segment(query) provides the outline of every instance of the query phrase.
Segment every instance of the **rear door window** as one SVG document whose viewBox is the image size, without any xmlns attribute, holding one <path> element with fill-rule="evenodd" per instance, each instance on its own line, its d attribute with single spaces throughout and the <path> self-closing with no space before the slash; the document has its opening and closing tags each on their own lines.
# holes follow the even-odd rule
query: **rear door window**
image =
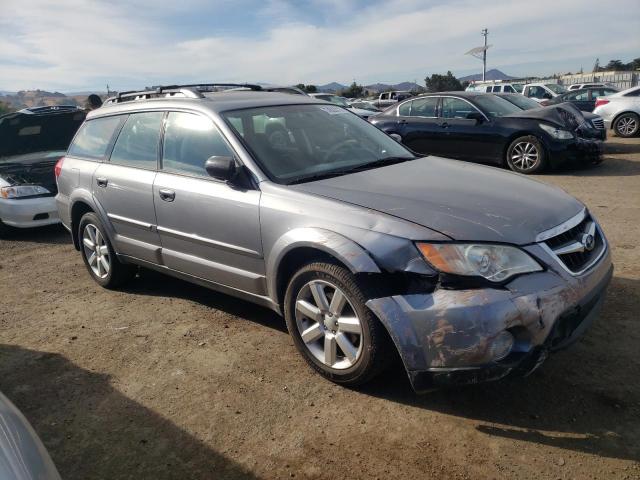
<svg viewBox="0 0 640 480">
<path fill-rule="evenodd" d="M 429 97 L 427 98 L 417 99 L 412 102 L 411 116 L 428 117 L 436 117 L 436 108 L 438 100 L 438 97 Z"/>
<path fill-rule="evenodd" d="M 180 112 L 170 112 L 167 118 L 165 129 L 162 162 L 162 170 L 172 172 L 193 175 L 208 176 L 205 167 L 206 160 L 212 156 L 233 156 L 233 152 L 211 120 L 200 115 Z"/>
<path fill-rule="evenodd" d="M 68 155 L 99 160 L 103 160 L 112 141 L 121 124 L 127 116 L 112 116 L 86 121 L 80 128 L 68 150 Z"/>
<path fill-rule="evenodd" d="M 461 118 L 465 119 L 469 113 L 476 111 L 469 103 L 461 99 L 448 97 L 442 98 L 442 117 L 447 118 Z"/>
<path fill-rule="evenodd" d="M 398 111 L 399 116 L 409 116 L 411 111 L 412 101 L 408 101 L 403 103 L 399 106 Z"/>
<path fill-rule="evenodd" d="M 140 168 L 153 169 L 157 167 L 158 152 L 161 128 L 164 112 L 147 112 L 131 114 L 128 118 L 119 135 L 110 158 L 110 162 L 116 164 Z"/>
</svg>

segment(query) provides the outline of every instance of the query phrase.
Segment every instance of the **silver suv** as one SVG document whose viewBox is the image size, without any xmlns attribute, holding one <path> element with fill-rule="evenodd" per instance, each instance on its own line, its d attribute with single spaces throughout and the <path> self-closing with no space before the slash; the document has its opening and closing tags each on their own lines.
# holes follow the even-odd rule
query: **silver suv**
<svg viewBox="0 0 640 480">
<path fill-rule="evenodd" d="M 606 240 L 595 219 L 582 204 L 559 189 L 512 173 L 437 157 L 418 157 L 374 126 L 344 108 L 303 96 L 260 91 L 260 87 L 213 94 L 193 85 L 121 94 L 89 114 L 57 169 L 59 213 L 95 282 L 110 289 L 135 276 L 137 266 L 150 268 L 269 307 L 284 316 L 295 345 L 315 370 L 335 382 L 354 386 L 373 377 L 398 353 L 417 392 L 443 384 L 469 383 L 500 378 L 513 371 L 530 372 L 551 352 L 574 341 L 596 316 L 613 271 Z"/>
</svg>

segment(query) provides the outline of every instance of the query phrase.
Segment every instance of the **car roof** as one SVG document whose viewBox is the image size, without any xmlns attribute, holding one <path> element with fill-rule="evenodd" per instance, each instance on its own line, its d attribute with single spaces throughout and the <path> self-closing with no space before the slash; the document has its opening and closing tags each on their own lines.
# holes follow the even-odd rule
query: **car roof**
<svg viewBox="0 0 640 480">
<path fill-rule="evenodd" d="M 430 92 L 418 95 L 418 97 L 431 96 L 450 96 L 471 97 L 476 97 L 480 95 L 485 95 L 489 92 L 469 91 L 445 91 L 441 92 Z"/>
<path fill-rule="evenodd" d="M 218 113 L 231 110 L 270 106 L 305 104 L 326 104 L 324 101 L 307 96 L 276 92 L 244 90 L 232 90 L 234 91 L 211 92 L 204 93 L 198 98 L 190 98 L 174 96 L 170 97 L 163 96 L 155 98 L 132 100 L 120 103 L 106 103 L 100 108 L 89 112 L 88 119 L 104 116 L 143 110 L 178 109 L 191 109 Z"/>
</svg>

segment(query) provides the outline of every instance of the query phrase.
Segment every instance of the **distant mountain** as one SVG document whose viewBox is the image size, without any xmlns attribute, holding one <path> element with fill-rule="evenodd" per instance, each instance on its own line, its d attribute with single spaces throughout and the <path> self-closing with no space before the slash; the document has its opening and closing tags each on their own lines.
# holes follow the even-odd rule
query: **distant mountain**
<svg viewBox="0 0 640 480">
<path fill-rule="evenodd" d="M 342 90 L 348 88 L 347 86 L 336 82 L 332 82 L 327 84 L 317 86 L 317 88 L 319 92 L 328 93 L 335 93 L 340 90 Z"/>
<path fill-rule="evenodd" d="M 507 80 L 512 79 L 517 77 L 512 76 L 508 75 L 501 71 L 497 69 L 491 69 L 486 72 L 485 80 Z M 459 81 L 482 81 L 482 74 L 480 73 L 458 78 Z"/>
</svg>

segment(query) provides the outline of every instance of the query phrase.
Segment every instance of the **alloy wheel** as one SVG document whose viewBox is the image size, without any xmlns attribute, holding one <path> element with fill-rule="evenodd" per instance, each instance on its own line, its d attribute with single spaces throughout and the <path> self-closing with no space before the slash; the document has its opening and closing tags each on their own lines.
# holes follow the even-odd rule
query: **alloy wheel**
<svg viewBox="0 0 640 480">
<path fill-rule="evenodd" d="M 519 142 L 513 148 L 511 154 L 511 163 L 517 168 L 521 170 L 528 170 L 534 167 L 538 161 L 539 157 L 538 148 L 533 143 L 527 142 Z"/>
<path fill-rule="evenodd" d="M 105 239 L 98 228 L 92 224 L 87 224 L 84 229 L 82 242 L 85 256 L 92 271 L 98 278 L 106 278 L 111 270 L 111 260 L 108 247 Z"/>
<path fill-rule="evenodd" d="M 306 348 L 317 360 L 325 365 L 334 369 L 346 369 L 352 367 L 361 356 L 364 342 L 361 323 L 356 311 L 344 292 L 335 285 L 325 280 L 312 280 L 303 286 L 297 296 L 295 306 L 295 317 L 298 331 Z"/>
<path fill-rule="evenodd" d="M 622 135 L 628 136 L 632 134 L 637 128 L 637 122 L 635 118 L 631 117 L 623 117 L 618 121 L 617 126 L 618 133 Z"/>
</svg>

